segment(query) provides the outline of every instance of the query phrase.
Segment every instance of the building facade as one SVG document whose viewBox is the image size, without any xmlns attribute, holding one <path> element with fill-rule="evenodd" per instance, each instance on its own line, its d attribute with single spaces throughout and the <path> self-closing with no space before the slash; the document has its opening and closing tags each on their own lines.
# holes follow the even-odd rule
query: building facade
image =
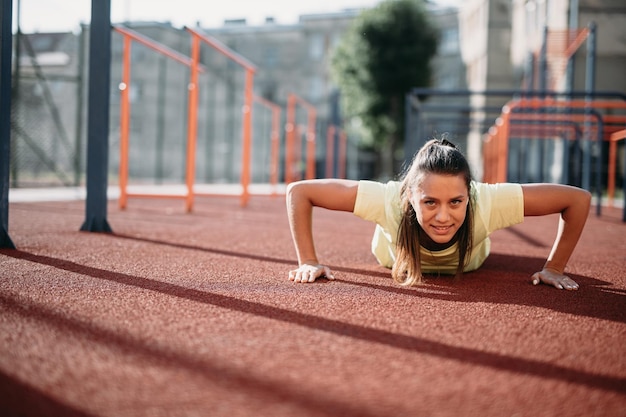
<svg viewBox="0 0 626 417">
<path fill-rule="evenodd" d="M 429 113 L 419 131 L 419 141 L 408 141 L 404 156 L 411 155 L 423 139 L 448 132 L 467 154 L 479 180 L 482 176 L 482 145 L 486 133 L 511 95 L 474 94 L 487 91 L 547 88 L 562 91 L 589 89 L 587 42 L 577 47 L 570 70 L 564 67 L 562 56 L 563 44 L 550 45 L 550 58 L 541 73 L 538 62 L 547 34 L 584 28 L 593 22 L 596 26 L 595 76 L 591 87 L 596 90 L 626 92 L 626 44 L 626 11 L 622 0 L 465 0 L 459 9 L 429 7 L 441 33 L 438 55 L 434 60 L 432 89 L 445 92 L 468 92 L 472 94 L 433 94 L 422 103 Z M 26 186 L 34 183 L 79 184 L 84 170 L 86 74 L 84 59 L 87 49 L 88 27 L 82 33 L 24 35 L 19 50 L 19 81 L 14 120 L 13 186 Z M 283 108 L 280 131 L 284 143 L 285 108 L 289 94 L 294 94 L 316 107 L 317 173 L 324 173 L 326 127 L 342 123 L 337 88 L 330 75 L 329 66 L 332 50 L 360 10 L 346 10 L 335 13 L 303 15 L 296 24 L 282 25 L 269 16 L 261 25 L 249 25 L 243 20 L 226 21 L 221 27 L 197 28 L 255 64 L 254 93 Z M 185 178 L 189 68 L 135 42 L 131 47 L 130 175 L 136 182 L 179 183 Z M 238 182 L 241 165 L 241 147 L 244 70 L 205 44 L 201 50 L 202 71 L 199 86 L 197 181 L 202 182 Z M 120 90 L 124 49 L 123 36 L 114 30 L 112 46 L 112 66 L 110 159 L 112 183 L 118 174 L 120 142 Z M 267 182 L 269 177 L 270 117 L 266 107 L 254 105 L 252 182 Z M 190 56 L 191 46 L 189 31 L 160 22 L 129 22 L 125 26 L 185 56 Z M 350 139 L 348 178 L 361 178 L 355 137 Z M 547 149 L 546 168 L 559 159 L 560 151 Z M 297 109 L 296 125 L 306 125 L 306 110 Z M 26 46 L 25 39 L 34 45 L 31 53 Z"/>
</svg>

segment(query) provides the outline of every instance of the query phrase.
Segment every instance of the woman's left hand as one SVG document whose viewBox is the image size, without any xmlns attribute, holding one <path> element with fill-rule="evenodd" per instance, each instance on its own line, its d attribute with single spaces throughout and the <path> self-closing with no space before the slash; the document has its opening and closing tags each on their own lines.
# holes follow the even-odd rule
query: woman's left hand
<svg viewBox="0 0 626 417">
<path fill-rule="evenodd" d="M 532 281 L 533 285 L 537 285 L 541 283 L 554 286 L 558 289 L 574 290 L 578 290 L 579 286 L 576 282 L 569 277 L 563 274 L 556 271 L 544 268 L 542 271 L 534 273 L 532 277 Z"/>
</svg>

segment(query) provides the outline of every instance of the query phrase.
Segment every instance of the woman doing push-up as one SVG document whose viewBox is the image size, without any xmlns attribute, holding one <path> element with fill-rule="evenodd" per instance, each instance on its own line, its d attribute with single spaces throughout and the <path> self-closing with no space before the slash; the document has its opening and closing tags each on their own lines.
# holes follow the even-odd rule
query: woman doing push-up
<svg viewBox="0 0 626 417">
<path fill-rule="evenodd" d="M 430 140 L 419 150 L 401 181 L 380 182 L 333 179 L 300 181 L 289 184 L 286 198 L 289 223 L 298 258 L 299 268 L 289 271 L 289 279 L 301 283 L 310 283 L 321 277 L 334 279 L 333 271 L 318 260 L 313 240 L 312 225 L 312 207 L 352 212 L 359 217 L 377 223 L 372 242 L 372 252 L 380 264 L 391 269 L 392 278 L 400 284 L 408 286 L 423 283 L 423 274 L 450 274 L 459 277 L 465 272 L 477 270 L 488 256 L 490 248 L 489 236 L 493 231 L 521 223 L 525 216 L 536 216 L 560 213 L 558 232 L 551 251 L 541 271 L 534 273 L 531 278 L 533 284 L 545 283 L 560 289 L 577 290 L 579 285 L 564 273 L 568 261 L 578 241 L 588 216 L 591 197 L 589 192 L 575 187 L 555 184 L 517 184 L 513 183 L 489 184 L 473 181 L 467 160 L 455 146 L 446 140 Z"/>
</svg>

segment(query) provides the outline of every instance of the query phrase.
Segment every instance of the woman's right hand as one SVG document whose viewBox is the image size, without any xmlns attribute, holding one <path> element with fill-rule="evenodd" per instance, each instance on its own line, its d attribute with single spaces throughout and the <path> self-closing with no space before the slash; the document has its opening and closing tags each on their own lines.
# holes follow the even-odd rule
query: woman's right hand
<svg viewBox="0 0 626 417">
<path fill-rule="evenodd" d="M 295 282 L 304 283 L 313 282 L 318 278 L 323 277 L 335 279 L 329 268 L 319 264 L 313 240 L 312 223 L 312 215 L 313 207 L 319 207 L 332 210 L 352 212 L 355 204 L 359 181 L 336 179 L 317 179 L 315 180 L 307 180 L 291 183 L 287 186 L 286 201 L 287 211 L 290 228 L 298 259 L 299 268 L 289 272 L 289 279 Z"/>
<path fill-rule="evenodd" d="M 334 277 L 331 270 L 326 266 L 319 264 L 308 264 L 306 263 L 301 265 L 297 269 L 289 271 L 289 279 L 294 282 L 307 283 L 314 282 L 318 278 L 324 277 L 333 281 Z"/>
</svg>

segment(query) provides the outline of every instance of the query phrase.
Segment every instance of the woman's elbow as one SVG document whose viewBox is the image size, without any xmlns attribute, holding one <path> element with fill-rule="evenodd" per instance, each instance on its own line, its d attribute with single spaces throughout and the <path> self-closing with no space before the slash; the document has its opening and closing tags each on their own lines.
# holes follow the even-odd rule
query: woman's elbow
<svg viewBox="0 0 626 417">
<path fill-rule="evenodd" d="M 286 188 L 286 202 L 288 206 L 292 205 L 297 204 L 304 200 L 310 201 L 309 192 L 307 188 L 307 180 L 302 180 L 289 183 Z"/>
<path fill-rule="evenodd" d="M 578 199 L 582 205 L 584 205 L 588 211 L 591 205 L 592 195 L 588 190 L 580 189 L 580 191 Z"/>
<path fill-rule="evenodd" d="M 565 211 L 570 211 L 578 213 L 581 215 L 586 215 L 589 211 L 591 206 L 592 194 L 588 191 L 581 188 L 575 188 L 575 193 L 570 197 L 568 207 L 561 213 L 565 213 Z"/>
</svg>

